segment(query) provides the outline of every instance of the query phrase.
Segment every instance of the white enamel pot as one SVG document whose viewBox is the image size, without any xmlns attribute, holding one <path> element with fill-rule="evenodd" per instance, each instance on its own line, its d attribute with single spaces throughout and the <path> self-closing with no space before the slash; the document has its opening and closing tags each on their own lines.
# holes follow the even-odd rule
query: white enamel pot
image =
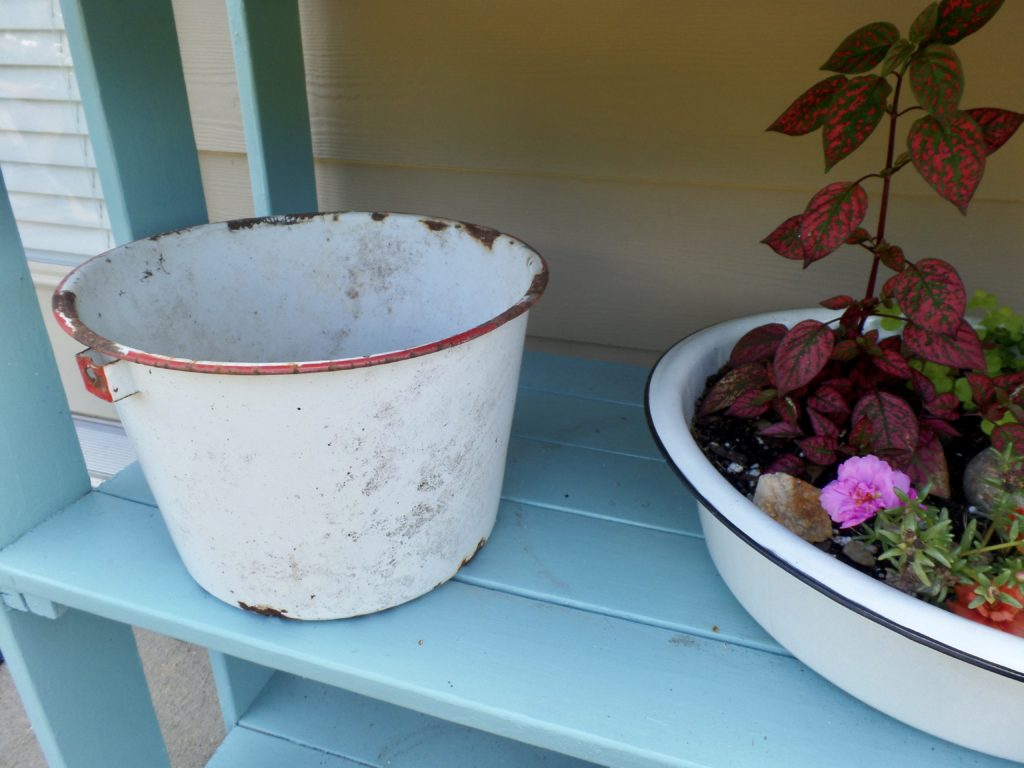
<svg viewBox="0 0 1024 768">
<path fill-rule="evenodd" d="M 809 310 L 772 313 L 721 323 L 681 340 L 662 357 L 650 376 L 647 394 L 648 420 L 665 457 L 696 495 L 708 549 L 722 578 L 741 604 L 769 634 L 808 666 L 855 697 L 905 723 L 958 744 L 996 756 L 1024 762 L 1024 728 L 1019 727 L 1019 716 L 1024 710 L 1024 640 L 975 623 L 901 593 L 842 563 L 777 524 L 729 484 L 703 455 L 689 431 L 695 405 L 708 377 L 726 363 L 733 345 L 747 330 L 774 321 L 789 326 L 809 317 L 832 319 L 837 313 Z"/>
<path fill-rule="evenodd" d="M 195 580 L 217 598 L 254 612 L 297 619 L 331 619 L 378 611 L 413 599 L 450 578 L 489 537 L 497 511 L 529 309 L 543 292 L 548 277 L 544 260 L 524 243 L 485 227 L 413 215 L 350 212 L 242 220 L 198 226 L 126 244 L 74 269 L 54 294 L 54 312 L 63 329 L 90 348 L 78 358 L 87 388 L 116 406 L 180 556 Z"/>
</svg>

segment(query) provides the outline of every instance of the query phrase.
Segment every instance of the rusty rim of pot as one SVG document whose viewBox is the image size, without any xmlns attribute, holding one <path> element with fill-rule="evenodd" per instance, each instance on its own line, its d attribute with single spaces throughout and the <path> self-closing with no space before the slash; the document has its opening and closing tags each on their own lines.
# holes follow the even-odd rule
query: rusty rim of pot
<svg viewBox="0 0 1024 768">
<path fill-rule="evenodd" d="M 481 225 L 417 214 L 347 211 L 264 216 L 195 225 L 153 235 L 145 239 L 156 241 L 170 235 L 206 227 L 224 227 L 232 231 L 260 226 L 295 225 L 306 221 L 331 217 L 336 221 L 345 214 L 365 215 L 375 222 L 382 222 L 391 216 L 417 219 L 431 231 L 438 232 L 452 227 L 463 231 L 489 249 L 498 237 L 505 238 L 537 259 L 540 267 L 525 294 L 509 308 L 483 323 L 445 338 L 409 348 L 364 356 L 315 361 L 258 363 L 205 361 L 151 353 L 110 340 L 91 329 L 79 318 L 76 293 L 67 286 L 87 265 L 125 246 L 102 253 L 82 263 L 63 278 L 53 294 L 52 309 L 58 325 L 77 341 L 106 356 L 153 367 L 199 373 L 239 375 L 269 375 L 311 373 L 356 369 L 408 360 L 460 345 L 489 333 L 525 313 L 539 300 L 547 286 L 549 275 L 547 262 L 536 250 L 520 239 Z"/>
</svg>

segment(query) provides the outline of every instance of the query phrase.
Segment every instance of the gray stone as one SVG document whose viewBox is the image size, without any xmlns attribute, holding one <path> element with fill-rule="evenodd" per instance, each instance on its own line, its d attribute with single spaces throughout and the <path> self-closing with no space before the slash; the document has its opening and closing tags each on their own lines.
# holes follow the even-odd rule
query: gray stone
<svg viewBox="0 0 1024 768">
<path fill-rule="evenodd" d="M 865 567 L 874 567 L 876 564 L 876 550 L 861 541 L 855 540 L 850 540 L 843 548 L 844 555 L 854 562 Z"/>
<path fill-rule="evenodd" d="M 1004 467 L 1000 454 L 992 448 L 988 448 L 977 455 L 970 461 L 964 472 L 964 493 L 969 503 L 976 507 L 980 513 L 988 513 L 1004 493 L 1009 495 L 1007 501 L 1014 506 L 1024 506 L 1024 472 L 1020 467 L 1012 468 Z"/>
</svg>

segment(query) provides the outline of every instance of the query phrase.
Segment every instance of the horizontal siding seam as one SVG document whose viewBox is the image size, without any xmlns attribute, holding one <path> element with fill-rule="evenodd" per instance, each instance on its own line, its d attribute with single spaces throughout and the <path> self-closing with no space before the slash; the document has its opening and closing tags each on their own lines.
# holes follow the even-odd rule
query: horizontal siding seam
<svg viewBox="0 0 1024 768">
<path fill-rule="evenodd" d="M 802 187 L 772 186 L 756 184 L 722 183 L 634 176 L 591 175 L 548 171 L 449 166 L 440 165 L 344 159 L 315 156 L 315 163 L 324 165 L 360 167 L 385 170 L 399 170 L 487 176 L 530 178 L 551 181 L 570 181 L 599 184 L 615 184 L 685 189 L 704 189 L 746 192 L 792 193 L 812 195 L 817 191 L 817 187 Z M 1024 198 L 987 196 L 977 193 L 972 200 L 999 203 L 1023 203 Z M 229 156 L 246 157 L 245 153 L 220 150 L 201 149 L 200 154 L 214 156 Z M 894 193 L 894 197 L 906 199 L 932 199 L 933 195 L 923 192 L 919 194 Z"/>
</svg>

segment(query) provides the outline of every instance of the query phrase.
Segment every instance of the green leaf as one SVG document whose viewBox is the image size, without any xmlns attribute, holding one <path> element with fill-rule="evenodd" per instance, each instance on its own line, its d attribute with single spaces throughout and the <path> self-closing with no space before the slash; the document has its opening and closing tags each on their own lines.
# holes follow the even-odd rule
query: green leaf
<svg viewBox="0 0 1024 768">
<path fill-rule="evenodd" d="M 948 568 L 952 566 L 945 554 L 934 547 L 927 547 L 925 551 L 933 560 Z"/>
<path fill-rule="evenodd" d="M 856 74 L 870 71 L 882 61 L 890 47 L 899 39 L 899 31 L 893 24 L 886 22 L 877 22 L 863 26 L 844 39 L 820 69 L 847 74 Z"/>
<path fill-rule="evenodd" d="M 915 54 L 910 62 L 909 73 L 911 89 L 921 106 L 938 120 L 945 124 L 957 114 L 964 87 L 963 71 L 958 57 L 952 48 L 946 45 L 932 44 Z"/>
<path fill-rule="evenodd" d="M 997 600 L 1011 606 L 1019 609 L 1024 607 L 1018 600 L 1011 595 L 1001 591 L 997 593 Z"/>
<path fill-rule="evenodd" d="M 933 33 L 938 21 L 938 14 L 939 2 L 933 2 L 923 10 L 911 25 L 910 32 L 910 41 L 916 45 L 928 39 Z"/>
<path fill-rule="evenodd" d="M 834 95 L 846 85 L 847 78 L 841 75 L 834 75 L 818 82 L 803 93 L 768 127 L 767 131 L 775 131 L 792 136 L 804 135 L 820 127 Z"/>
<path fill-rule="evenodd" d="M 882 67 L 880 71 L 880 76 L 884 78 L 896 71 L 901 73 L 916 49 L 916 45 L 909 41 L 901 38 L 890 48 L 883 61 Z"/>
<path fill-rule="evenodd" d="M 939 5 L 935 33 L 935 38 L 943 43 L 952 44 L 977 31 L 991 19 L 1003 4 L 1003 0 L 942 0 Z"/>
<path fill-rule="evenodd" d="M 918 559 L 914 559 L 911 564 L 911 568 L 925 587 L 931 586 L 931 582 L 921 563 Z"/>
<path fill-rule="evenodd" d="M 965 408 L 970 409 L 976 407 L 973 398 L 973 392 L 968 379 L 964 377 L 955 380 L 953 391 Z"/>
<path fill-rule="evenodd" d="M 825 257 L 843 245 L 848 237 L 859 227 L 867 212 L 868 200 L 867 194 L 860 185 L 849 182 L 836 182 L 825 187 L 812 198 L 800 220 L 800 239 L 803 245 L 805 266 Z"/>
<path fill-rule="evenodd" d="M 838 93 L 831 103 L 823 123 L 823 143 L 826 171 L 830 170 L 835 164 L 858 148 L 873 132 L 885 114 L 888 97 L 892 89 L 886 79 L 873 75 L 851 79 L 843 90 Z"/>
<path fill-rule="evenodd" d="M 967 113 L 958 113 L 945 128 L 936 118 L 929 115 L 915 121 L 908 134 L 908 149 L 915 167 L 922 176 L 940 195 L 955 205 L 962 213 L 966 213 L 969 203 L 984 174 L 987 151 L 982 130 Z"/>
</svg>

